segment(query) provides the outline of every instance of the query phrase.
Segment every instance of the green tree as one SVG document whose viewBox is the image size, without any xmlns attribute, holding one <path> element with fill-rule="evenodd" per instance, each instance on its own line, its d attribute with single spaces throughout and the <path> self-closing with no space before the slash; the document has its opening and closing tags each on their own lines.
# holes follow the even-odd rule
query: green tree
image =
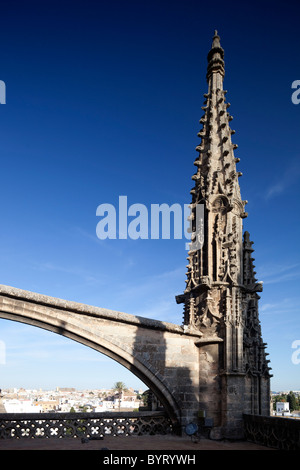
<svg viewBox="0 0 300 470">
<path fill-rule="evenodd" d="M 287 401 L 289 404 L 290 411 L 292 411 L 296 409 L 297 407 L 296 397 L 292 391 L 291 390 L 287 396 Z"/>
<path fill-rule="evenodd" d="M 287 400 L 287 395 L 283 394 L 279 394 L 281 395 L 276 395 L 273 399 L 273 409 L 276 410 L 276 403 L 279 402 L 286 402 Z"/>
<path fill-rule="evenodd" d="M 87 407 L 85 405 L 81 405 L 80 407 L 79 405 L 80 410 L 83 412 L 87 412 Z"/>
<path fill-rule="evenodd" d="M 122 392 L 127 390 L 126 386 L 123 382 L 119 381 L 114 384 L 113 390 L 117 392 L 119 397 L 119 412 L 120 410 L 121 402 L 121 398 Z"/>
<path fill-rule="evenodd" d="M 149 402 L 149 398 L 150 390 L 145 390 L 147 391 L 143 392 L 142 396 L 141 396 L 144 406 L 148 406 Z"/>
</svg>

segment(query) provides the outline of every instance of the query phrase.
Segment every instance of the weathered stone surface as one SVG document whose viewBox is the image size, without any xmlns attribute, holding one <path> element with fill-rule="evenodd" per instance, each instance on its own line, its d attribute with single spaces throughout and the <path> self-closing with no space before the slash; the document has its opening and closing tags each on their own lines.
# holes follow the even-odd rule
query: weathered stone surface
<svg viewBox="0 0 300 470">
<path fill-rule="evenodd" d="M 185 334 L 182 327 L 177 325 L 143 318 L 77 303 L 65 301 L 6 286 L 0 286 L 0 317 L 19 321 L 53 331 L 100 351 L 128 368 L 151 388 L 169 412 L 173 420 L 179 420 L 183 410 L 187 420 L 193 420 L 197 416 L 198 406 L 198 348 L 194 343 L 202 336 L 197 332 L 193 335 L 190 331 Z M 185 401 L 185 396 L 188 391 L 189 399 Z"/>
<path fill-rule="evenodd" d="M 200 121 L 203 127 L 198 135 L 201 139 L 201 143 L 196 149 L 200 154 L 194 161 L 197 171 L 193 178 L 195 185 L 191 192 L 192 196 L 190 226 L 193 241 L 201 239 L 203 244 L 199 250 L 193 243 L 188 254 L 188 268 L 185 292 L 177 297 L 177 303 L 184 303 L 184 324 L 187 328 L 198 329 L 204 334 L 198 344 L 200 349 L 199 362 L 199 407 L 214 419 L 214 424 L 219 429 L 212 434 L 222 434 L 228 437 L 235 437 L 241 433 L 243 412 L 269 414 L 270 374 L 260 330 L 258 315 L 258 294 L 263 288 L 255 278 L 252 254 L 253 250 L 248 231 L 243 235 L 243 220 L 247 215 L 244 209 L 247 201 L 242 201 L 238 179 L 243 174 L 237 171 L 236 165 L 239 161 L 234 155 L 235 145 L 231 140 L 232 131 L 229 124 L 232 118 L 227 111 L 230 105 L 226 103 L 223 79 L 225 74 L 224 55 L 217 32 L 215 32 L 211 49 L 208 55 L 207 79 L 209 92 L 205 95 L 204 114 Z M 196 210 L 198 204 L 204 205 L 204 217 L 198 222 Z M 213 338 L 223 340 L 219 344 Z"/>
</svg>

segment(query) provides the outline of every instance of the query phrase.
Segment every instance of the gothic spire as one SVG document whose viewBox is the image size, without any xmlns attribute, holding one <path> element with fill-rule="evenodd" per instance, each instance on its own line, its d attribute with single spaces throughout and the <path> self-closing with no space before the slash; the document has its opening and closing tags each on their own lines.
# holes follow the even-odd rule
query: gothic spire
<svg viewBox="0 0 300 470">
<path fill-rule="evenodd" d="M 208 84 L 214 73 L 215 74 L 218 73 L 221 77 L 221 83 L 225 74 L 224 61 L 224 51 L 220 44 L 220 38 L 216 30 L 214 35 L 211 49 L 208 54 L 207 58 L 208 62 L 207 73 L 207 78 Z M 219 85 L 222 83 L 217 84 Z"/>
<path fill-rule="evenodd" d="M 221 283 L 228 282 L 232 285 L 243 283 L 242 238 L 242 219 L 247 216 L 244 207 L 247 201 L 242 201 L 238 179 L 242 174 L 236 170 L 236 164 L 240 160 L 233 155 L 237 145 L 232 143 L 231 137 L 235 132 L 230 127 L 231 116 L 228 111 L 230 105 L 225 98 L 226 92 L 223 88 L 223 81 L 225 74 L 224 53 L 217 30 L 215 32 L 207 59 L 208 63 L 207 70 L 208 91 L 204 96 L 205 100 L 202 109 L 204 113 L 200 120 L 203 127 L 198 134 L 202 142 L 195 148 L 199 154 L 194 163 L 197 168 L 196 173 L 191 177 L 195 184 L 191 191 L 192 198 L 190 219 L 191 223 L 192 241 L 188 257 L 186 288 L 183 296 L 178 296 L 177 302 L 185 302 L 185 322 L 189 320 L 191 310 L 187 305 L 187 297 L 192 298 L 192 303 L 196 292 L 213 283 Z M 204 216 L 201 222 L 201 237 L 203 244 L 199 250 L 199 244 L 195 243 L 199 237 L 199 223 L 196 212 L 199 205 L 204 205 Z"/>
<path fill-rule="evenodd" d="M 244 209 L 246 202 L 241 199 L 239 180 L 240 174 L 235 167 L 239 160 L 233 153 L 237 147 L 231 139 L 234 132 L 230 127 L 231 116 L 228 112 L 229 105 L 225 99 L 226 91 L 222 89 L 225 74 L 224 53 L 216 30 L 207 58 L 207 74 L 208 90 L 204 97 L 203 115 L 200 122 L 203 126 L 198 135 L 202 142 L 195 148 L 199 154 L 194 163 L 197 169 L 193 176 L 194 186 L 191 192 L 192 198 L 190 220 L 191 242 L 188 257 L 186 287 L 183 293 L 176 297 L 176 302 L 184 304 L 184 328 L 203 334 L 198 342 L 200 358 L 199 373 L 201 385 L 199 399 L 199 407 L 212 415 L 220 427 L 225 416 L 236 424 L 236 418 L 241 419 L 241 409 L 247 412 L 267 414 L 269 409 L 270 371 L 262 338 L 258 312 L 258 301 L 262 286 L 255 277 L 255 270 L 252 245 L 248 232 L 243 239 L 243 220 L 247 215 Z M 222 380 L 215 382 L 218 372 Z M 209 398 L 212 390 L 213 399 Z M 221 408 L 215 403 L 222 403 Z"/>
<path fill-rule="evenodd" d="M 201 142 L 196 148 L 199 154 L 194 163 L 198 168 L 198 172 L 191 178 L 195 181 L 195 186 L 191 192 L 194 203 L 198 203 L 203 199 L 209 203 L 213 194 L 225 195 L 227 204 L 231 207 L 233 203 L 233 199 L 240 204 L 240 211 L 245 217 L 244 208 L 245 204 L 241 200 L 238 178 L 242 173 L 236 171 L 236 164 L 240 160 L 234 156 L 234 151 L 238 146 L 232 143 L 231 136 L 236 132 L 230 128 L 230 122 L 233 118 L 229 114 L 228 109 L 231 103 L 226 103 L 225 96 L 227 92 L 223 88 L 223 79 L 225 74 L 224 61 L 224 51 L 220 44 L 220 37 L 215 30 L 211 49 L 208 54 L 207 80 L 208 82 L 208 93 L 204 95 L 205 100 L 203 108 L 204 114 L 200 120 L 203 127 L 197 135 L 201 138 Z"/>
</svg>

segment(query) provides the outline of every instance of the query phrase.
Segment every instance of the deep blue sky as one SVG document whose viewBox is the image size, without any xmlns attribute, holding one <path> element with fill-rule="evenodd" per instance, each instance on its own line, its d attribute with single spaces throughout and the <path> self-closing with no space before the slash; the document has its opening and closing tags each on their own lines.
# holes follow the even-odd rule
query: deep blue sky
<svg viewBox="0 0 300 470">
<path fill-rule="evenodd" d="M 260 305 L 260 319 L 273 370 L 272 390 L 300 390 L 300 364 L 292 364 L 292 342 L 300 339 L 299 316 L 300 304 L 299 207 L 300 157 L 300 106 L 291 102 L 291 83 L 300 78 L 299 2 L 207 2 L 190 0 L 180 1 L 61 1 L 1 1 L 1 57 L 0 78 L 7 86 L 6 104 L 0 107 L 1 186 L 0 283 L 53 296 L 181 324 L 182 306 L 176 306 L 175 295 L 182 293 L 185 285 L 186 259 L 185 240 L 98 240 L 96 236 L 96 207 L 103 203 L 117 204 L 119 195 L 128 196 L 128 204 L 189 203 L 199 130 L 206 85 L 206 59 L 215 28 L 219 32 L 225 53 L 225 86 L 236 133 L 232 140 L 237 143 L 242 197 L 249 201 L 245 226 L 254 242 L 257 276 L 264 284 Z M 51 388 L 57 386 L 108 388 L 119 379 L 132 386 L 140 383 L 124 369 L 97 353 L 62 337 L 26 325 L 0 320 L 0 339 L 6 347 L 5 364 L 1 364 L 1 388 L 15 386 Z"/>
</svg>

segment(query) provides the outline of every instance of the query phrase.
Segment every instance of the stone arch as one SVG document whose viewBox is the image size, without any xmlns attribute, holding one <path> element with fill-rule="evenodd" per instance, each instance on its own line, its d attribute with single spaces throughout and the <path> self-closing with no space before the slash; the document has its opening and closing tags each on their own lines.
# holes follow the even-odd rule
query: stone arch
<svg viewBox="0 0 300 470">
<path fill-rule="evenodd" d="M 22 302 L 17 305 L 14 300 L 14 305 L 15 306 L 3 309 L 3 305 L 0 312 L 0 318 L 23 323 L 59 334 L 93 349 L 105 355 L 125 367 L 141 380 L 157 397 L 163 405 L 172 421 L 174 425 L 180 424 L 181 416 L 180 405 L 172 393 L 171 388 L 159 371 L 154 368 L 142 355 L 134 351 L 134 348 L 123 343 L 117 334 L 108 336 L 107 333 L 100 331 L 106 321 L 106 328 L 110 323 L 110 328 L 115 329 L 119 326 L 110 319 L 88 317 L 88 320 L 84 315 L 80 315 L 55 309 L 51 306 L 34 303 L 26 303 Z M 131 328 L 127 324 L 126 328 Z"/>
</svg>

